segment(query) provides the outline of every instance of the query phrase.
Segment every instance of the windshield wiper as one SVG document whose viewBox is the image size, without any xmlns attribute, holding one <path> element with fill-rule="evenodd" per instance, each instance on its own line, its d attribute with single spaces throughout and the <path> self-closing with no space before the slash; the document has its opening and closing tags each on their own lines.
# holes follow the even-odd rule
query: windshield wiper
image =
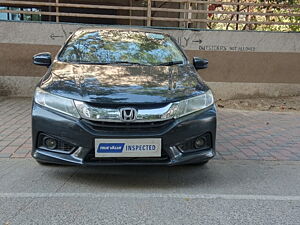
<svg viewBox="0 0 300 225">
<path fill-rule="evenodd" d="M 116 62 L 111 62 L 108 64 L 124 64 L 139 65 L 144 65 L 142 64 L 137 62 L 123 61 L 114 61 Z"/>
<path fill-rule="evenodd" d="M 75 63 L 81 64 L 96 65 L 106 65 L 110 63 L 93 62 L 85 61 L 80 61 Z"/>
<path fill-rule="evenodd" d="M 123 64 L 138 65 L 146 65 L 144 64 L 143 64 L 136 62 L 123 61 L 107 62 L 95 62 L 83 61 L 79 61 L 75 63 L 82 64 L 97 65 L 102 65 L 117 64 Z"/>
<path fill-rule="evenodd" d="M 169 61 L 171 62 L 167 62 L 159 64 L 157 65 L 159 66 L 170 66 L 179 64 L 183 64 L 183 61 Z"/>
</svg>

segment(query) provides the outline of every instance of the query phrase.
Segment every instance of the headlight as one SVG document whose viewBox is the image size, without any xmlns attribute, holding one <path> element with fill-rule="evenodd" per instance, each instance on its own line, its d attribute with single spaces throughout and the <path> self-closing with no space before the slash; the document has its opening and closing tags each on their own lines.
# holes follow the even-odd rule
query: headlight
<svg viewBox="0 0 300 225">
<path fill-rule="evenodd" d="M 194 112 L 199 111 L 208 107 L 211 106 L 214 102 L 213 94 L 212 94 L 211 90 L 208 90 L 208 91 L 201 95 L 184 100 L 176 103 L 173 106 L 177 108 L 174 111 L 174 117 L 177 118 Z"/>
<path fill-rule="evenodd" d="M 43 106 L 68 115 L 78 118 L 80 118 L 80 117 L 74 104 L 73 100 L 66 98 L 54 95 L 44 91 L 42 89 L 38 88 L 37 88 L 35 93 L 34 100 L 36 103 Z"/>
</svg>

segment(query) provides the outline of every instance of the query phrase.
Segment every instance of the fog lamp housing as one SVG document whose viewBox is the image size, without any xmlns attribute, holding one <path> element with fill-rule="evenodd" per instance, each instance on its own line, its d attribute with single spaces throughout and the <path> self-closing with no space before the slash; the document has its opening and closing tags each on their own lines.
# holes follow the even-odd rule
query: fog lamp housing
<svg viewBox="0 0 300 225">
<path fill-rule="evenodd" d="M 45 137 L 43 140 L 43 144 L 48 148 L 53 150 L 54 149 L 57 147 L 57 141 L 53 138 L 49 137 Z"/>
<path fill-rule="evenodd" d="M 211 133 L 206 133 L 200 136 L 189 139 L 184 142 L 177 145 L 177 147 L 181 152 L 186 153 L 194 152 L 198 151 L 205 150 L 212 148 L 212 137 Z"/>
<path fill-rule="evenodd" d="M 78 148 L 78 147 L 75 146 L 67 142 L 55 137 L 49 135 L 43 134 L 45 133 L 40 133 L 38 139 L 37 147 L 44 150 L 49 151 L 55 152 L 59 153 L 70 154 Z"/>
<path fill-rule="evenodd" d="M 196 149 L 200 149 L 205 146 L 206 142 L 206 138 L 200 137 L 199 137 L 195 139 L 194 144 L 194 148 Z"/>
</svg>

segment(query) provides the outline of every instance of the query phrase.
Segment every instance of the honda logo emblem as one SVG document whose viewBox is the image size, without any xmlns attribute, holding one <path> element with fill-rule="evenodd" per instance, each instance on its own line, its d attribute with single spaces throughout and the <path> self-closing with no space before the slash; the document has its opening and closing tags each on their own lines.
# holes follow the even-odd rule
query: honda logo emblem
<svg viewBox="0 0 300 225">
<path fill-rule="evenodd" d="M 120 114 L 121 120 L 126 121 L 132 121 L 136 120 L 137 112 L 137 110 L 133 108 L 124 108 L 120 109 Z"/>
</svg>

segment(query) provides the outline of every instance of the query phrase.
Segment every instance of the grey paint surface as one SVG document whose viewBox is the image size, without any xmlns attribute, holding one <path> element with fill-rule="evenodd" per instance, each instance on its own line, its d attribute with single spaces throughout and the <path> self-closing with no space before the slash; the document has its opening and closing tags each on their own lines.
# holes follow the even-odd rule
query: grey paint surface
<svg viewBox="0 0 300 225">
<path fill-rule="evenodd" d="M 206 82 L 213 91 L 216 99 L 231 99 L 248 96 L 259 96 L 274 97 L 287 96 L 300 95 L 300 84 L 292 84 L 270 83 L 258 83 L 220 82 Z M 32 97 L 34 93 L 34 88 L 41 78 L 39 77 L 32 77 L 10 76 L 0 76 L 0 96 L 1 94 L 1 89 L 5 90 L 3 95 L 8 95 Z"/>
<path fill-rule="evenodd" d="M 191 166 L 179 167 L 103 167 L 89 168 L 52 166 L 48 167 L 40 166 L 32 160 L 0 160 L 0 223 L 19 224 L 160 224 L 298 224 L 300 217 L 300 162 L 232 161 L 226 161 L 214 160 L 204 167 Z"/>
</svg>

